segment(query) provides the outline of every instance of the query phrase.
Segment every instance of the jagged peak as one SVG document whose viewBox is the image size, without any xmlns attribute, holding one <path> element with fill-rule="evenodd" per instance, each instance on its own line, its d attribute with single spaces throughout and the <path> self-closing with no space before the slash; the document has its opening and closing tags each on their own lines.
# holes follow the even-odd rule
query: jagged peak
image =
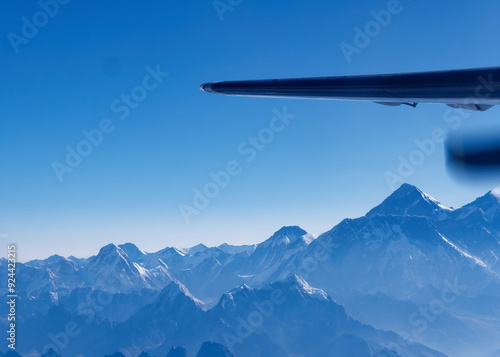
<svg viewBox="0 0 500 357">
<path fill-rule="evenodd" d="M 48 262 L 40 267 L 42 268 L 47 267 L 47 268 L 62 267 L 71 267 L 77 270 L 81 267 L 73 261 L 68 259 L 64 257 L 61 257 L 61 259 L 56 260 Z"/>
<path fill-rule="evenodd" d="M 60 357 L 62 356 L 58 353 L 52 348 L 50 348 L 47 352 L 42 355 L 41 357 Z"/>
<path fill-rule="evenodd" d="M 110 243 L 100 249 L 96 257 L 97 260 L 103 259 L 109 257 L 113 257 L 120 258 L 126 261 L 130 260 L 128 256 L 125 252 L 125 251 L 115 244 L 114 243 Z"/>
<path fill-rule="evenodd" d="M 441 204 L 441 203 L 429 195 L 412 185 L 405 183 L 396 190 L 379 205 L 368 212 L 366 216 L 373 216 L 378 214 L 383 215 L 412 216 L 420 216 L 431 217 L 435 219 L 442 219 L 446 218 L 448 214 L 454 210 Z"/>
<path fill-rule="evenodd" d="M 109 243 L 101 248 L 99 251 L 98 255 L 113 252 L 117 252 L 122 249 L 117 246 L 117 245 L 113 243 Z"/>
<path fill-rule="evenodd" d="M 206 309 L 204 303 L 192 295 L 187 288 L 187 287 L 177 280 L 173 280 L 169 285 L 162 289 L 159 295 L 158 300 L 162 305 L 170 305 L 174 301 L 177 296 L 182 295 L 193 301 L 197 306 L 204 310 Z"/>
<path fill-rule="evenodd" d="M 196 268 L 198 270 L 203 269 L 207 269 L 211 268 L 215 266 L 216 267 L 222 266 L 222 265 L 219 260 L 215 257 L 211 255 L 210 255 L 201 262 Z"/>
<path fill-rule="evenodd" d="M 484 195 L 478 198 L 472 202 L 464 206 L 456 212 L 460 212 L 458 219 L 462 219 L 466 218 L 475 212 L 480 212 L 486 220 L 491 221 L 497 219 L 500 215 L 500 191 L 497 189 L 490 191 Z"/>
<path fill-rule="evenodd" d="M 490 195 L 495 197 L 500 203 L 500 187 L 499 187 L 497 188 L 496 188 L 488 192 L 489 195 L 490 193 Z"/>
<path fill-rule="evenodd" d="M 45 260 L 50 260 L 54 261 L 57 260 L 66 259 L 66 258 L 58 254 L 54 254 L 52 255 L 48 258 Z"/>
<path fill-rule="evenodd" d="M 224 294 L 224 296 L 231 297 L 231 299 L 233 295 L 243 292 L 249 292 L 254 290 L 254 289 L 246 284 L 241 284 L 243 285 L 238 286 L 235 288 Z"/>
<path fill-rule="evenodd" d="M 140 274 L 139 270 L 137 265 L 133 263 L 126 253 L 119 247 L 115 244 L 111 243 L 101 248 L 99 252 L 96 256 L 89 258 L 86 268 L 91 267 L 94 269 L 103 269 L 109 264 L 118 264 L 122 268 L 129 270 L 137 274 Z M 110 274 L 115 274 L 111 270 L 107 272 Z"/>
<path fill-rule="evenodd" d="M 246 295 L 254 291 L 254 289 L 249 286 L 245 284 L 243 284 L 239 286 L 222 295 L 217 305 L 223 308 L 226 308 L 228 303 L 233 304 L 234 304 L 234 297 L 240 294 L 244 294 Z"/>
<path fill-rule="evenodd" d="M 492 203 L 496 203 L 500 204 L 500 189 L 493 189 L 495 190 L 491 190 L 483 196 L 475 200 L 476 201 L 488 201 Z"/>
<path fill-rule="evenodd" d="M 142 351 L 140 355 L 137 357 L 151 357 L 147 352 L 143 351 Z"/>
<path fill-rule="evenodd" d="M 186 256 L 187 254 L 187 253 L 178 248 L 172 247 L 167 247 L 153 254 L 163 254 L 170 253 L 176 255 L 182 256 Z"/>
<path fill-rule="evenodd" d="M 58 262 L 62 260 L 69 260 L 63 256 L 56 254 L 54 254 L 45 259 L 37 259 L 26 262 L 26 266 L 27 265 L 34 267 L 38 267 L 49 264 Z"/>
<path fill-rule="evenodd" d="M 210 248 L 201 243 L 190 248 L 182 249 L 180 249 L 190 255 L 193 255 L 202 252 L 203 252 Z"/>
<path fill-rule="evenodd" d="M 417 198 L 420 198 L 430 204 L 434 204 L 438 206 L 443 209 L 451 210 L 450 208 L 443 205 L 438 201 L 415 186 L 405 183 L 395 191 L 388 198 L 400 198 L 409 196 L 413 196 Z"/>
<path fill-rule="evenodd" d="M 259 245 L 258 248 L 266 248 L 270 246 L 275 246 L 273 247 L 282 246 L 286 246 L 291 244 L 301 239 L 307 244 L 312 241 L 310 235 L 306 231 L 301 228 L 297 226 L 285 226 L 279 230 L 274 233 L 271 237 Z"/>
<path fill-rule="evenodd" d="M 131 253 L 139 255 L 146 255 L 147 253 L 136 246 L 135 244 L 129 242 L 127 243 L 126 243 L 118 245 L 118 247 L 127 253 L 128 256 L 130 252 Z"/>
<path fill-rule="evenodd" d="M 315 288 L 309 285 L 307 281 L 297 274 L 294 274 L 282 281 L 282 284 L 288 286 L 291 290 L 296 289 L 301 292 L 313 296 L 326 300 L 328 300 L 328 295 L 321 289 Z"/>
<path fill-rule="evenodd" d="M 220 344 L 212 342 L 204 342 L 201 347 L 197 355 L 197 357 L 234 357 L 234 354 L 226 347 Z"/>
<path fill-rule="evenodd" d="M 273 236 L 284 235 L 291 235 L 302 236 L 308 233 L 300 227 L 298 226 L 284 226 L 275 232 Z"/>
<path fill-rule="evenodd" d="M 168 357 L 186 357 L 188 356 L 187 352 L 184 348 L 176 346 L 172 346 L 167 356 Z"/>
<path fill-rule="evenodd" d="M 86 258 L 78 258 L 73 255 L 70 255 L 67 259 L 75 263 L 76 264 L 81 264 L 85 262 L 86 260 Z"/>
</svg>

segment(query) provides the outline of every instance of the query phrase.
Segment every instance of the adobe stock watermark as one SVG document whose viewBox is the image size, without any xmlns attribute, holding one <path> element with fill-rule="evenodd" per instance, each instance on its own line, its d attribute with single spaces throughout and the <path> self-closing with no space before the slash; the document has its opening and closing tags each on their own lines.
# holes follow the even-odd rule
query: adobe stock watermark
<svg viewBox="0 0 500 357">
<path fill-rule="evenodd" d="M 468 286 L 460 284 L 457 275 L 452 283 L 445 279 L 439 297 L 430 301 L 428 305 L 419 307 L 418 311 L 413 313 L 409 316 L 408 323 L 416 329 L 410 333 L 408 332 L 398 333 L 399 337 L 397 343 L 391 343 L 386 347 L 402 356 L 403 348 L 407 347 L 415 343 L 415 337 L 425 332 L 428 328 L 430 323 L 434 322 L 441 315 L 447 310 L 446 306 L 453 304 L 462 294 L 468 287 Z M 390 357 L 387 352 L 382 352 L 377 355 L 377 357 Z"/>
<path fill-rule="evenodd" d="M 385 9 L 379 10 L 371 10 L 370 13 L 372 19 L 363 26 L 358 26 L 354 27 L 354 37 L 352 42 L 340 42 L 340 49 L 349 65 L 352 61 L 352 56 L 361 54 L 363 50 L 367 48 L 372 43 L 373 39 L 379 36 L 383 31 L 386 28 L 390 25 L 394 17 L 402 13 L 404 8 L 400 0 L 389 0 Z"/>
<path fill-rule="evenodd" d="M 220 20 L 220 21 L 224 21 L 225 17 L 225 13 L 234 11 L 236 7 L 240 6 L 243 2 L 243 0 L 214 0 L 212 4 Z"/>
<path fill-rule="evenodd" d="M 59 354 L 69 346 L 72 339 L 77 337 L 82 334 L 83 330 L 81 325 L 75 321 L 69 321 L 65 323 L 64 327 L 61 331 L 54 333 L 48 333 L 47 336 L 48 342 L 43 346 L 42 351 L 32 350 L 29 355 L 35 357 L 39 357 L 45 354 L 55 353 L 59 353 Z M 109 305 L 112 301 L 112 295 L 105 291 L 100 290 L 96 292 L 92 290 L 88 292 L 84 301 L 78 304 L 76 313 L 83 318 L 83 324 L 90 324 L 97 318 L 97 313 L 102 311 L 105 306 Z"/>
<path fill-rule="evenodd" d="M 223 336 L 226 346 L 233 350 L 235 345 L 240 344 L 254 333 L 258 333 L 258 329 L 264 324 L 265 320 L 270 318 L 275 312 L 277 307 L 285 303 L 286 297 L 281 289 L 275 288 L 269 293 L 270 298 L 260 303 L 254 302 L 255 309 L 249 313 L 245 320 L 240 317 L 237 319 L 238 323 L 236 330 L 236 335 L 229 333 L 224 333 Z M 338 243 L 329 244 L 321 240 L 316 242 L 316 248 L 312 254 L 300 259 L 297 263 L 297 268 L 293 273 L 306 280 L 313 273 L 318 270 L 320 263 L 328 260 L 330 249 L 336 249 L 340 247 Z"/>
<path fill-rule="evenodd" d="M 500 85 L 500 83 L 493 80 L 493 75 L 491 74 L 486 78 L 481 75 L 478 79 L 478 84 L 475 90 L 474 96 L 464 99 L 461 104 L 456 104 L 446 110 L 443 114 L 442 119 L 445 124 L 445 128 L 439 127 L 435 127 L 426 138 L 414 140 L 414 149 L 408 155 L 398 155 L 398 163 L 397 172 L 389 171 L 385 171 L 384 177 L 391 191 L 395 190 L 416 172 L 417 168 L 423 166 L 427 159 L 436 153 L 438 147 L 444 143 L 447 138 L 447 129 L 455 131 L 463 125 L 463 121 L 471 116 L 472 112 L 466 108 L 474 109 L 476 103 L 482 99 L 489 99 L 495 91 L 495 86 Z"/>
<path fill-rule="evenodd" d="M 200 188 L 192 188 L 193 196 L 190 204 L 182 203 L 178 206 L 180 212 L 185 222 L 189 224 L 192 216 L 197 216 L 210 205 L 211 201 L 215 199 L 222 191 L 228 187 L 233 178 L 241 174 L 243 170 L 243 163 L 238 159 L 228 161 L 222 170 L 217 172 L 213 171 L 209 172 L 209 181 Z M 273 109 L 274 114 L 267 127 L 263 128 L 255 135 L 250 135 L 237 146 L 237 153 L 244 158 L 243 162 L 249 163 L 253 162 L 266 147 L 275 139 L 276 135 L 284 131 L 286 128 L 296 116 L 287 112 L 286 105 L 280 112 L 277 108 Z"/>
<path fill-rule="evenodd" d="M 58 15 L 62 4 L 63 5 L 67 4 L 72 0 L 41 0 L 37 3 L 40 9 L 31 16 L 28 17 L 24 16 L 20 19 L 22 23 L 20 31 L 16 32 L 8 32 L 7 37 L 15 53 L 18 54 L 20 50 L 20 45 L 27 45 L 29 41 L 38 35 L 39 31 L 47 25 L 51 19 Z"/>
<path fill-rule="evenodd" d="M 156 65 L 154 69 L 150 66 L 145 67 L 146 72 L 140 84 L 132 88 L 129 93 L 123 93 L 110 103 L 110 110 L 118 116 L 114 119 L 106 118 L 102 118 L 95 128 L 88 130 L 84 129 L 81 132 L 83 138 L 77 143 L 73 145 L 69 145 L 65 147 L 66 153 L 64 161 L 52 161 L 51 166 L 60 184 L 64 181 L 64 175 L 71 173 L 82 163 L 84 158 L 89 156 L 97 147 L 101 145 L 106 135 L 110 134 L 115 131 L 117 119 L 122 120 L 128 118 L 132 110 L 136 109 L 140 103 L 146 100 L 148 93 L 156 89 L 170 73 L 160 71 L 160 65 Z"/>
</svg>

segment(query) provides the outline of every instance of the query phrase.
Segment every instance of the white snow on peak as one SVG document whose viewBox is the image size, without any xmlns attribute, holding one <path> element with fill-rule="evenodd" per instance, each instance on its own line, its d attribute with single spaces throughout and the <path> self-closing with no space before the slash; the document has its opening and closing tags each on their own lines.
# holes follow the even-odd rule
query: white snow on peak
<svg viewBox="0 0 500 357">
<path fill-rule="evenodd" d="M 423 192 L 422 191 L 422 196 L 423 196 L 425 200 L 429 202 L 429 201 L 435 204 L 441 208 L 442 209 L 450 211 L 454 211 L 454 209 L 443 205 L 438 201 L 429 195 Z"/>
<path fill-rule="evenodd" d="M 132 263 L 139 273 L 142 278 L 145 279 L 149 278 L 150 277 L 149 270 L 148 270 L 144 268 L 140 265 L 137 263 L 134 262 Z"/>
<path fill-rule="evenodd" d="M 302 238 L 307 245 L 308 245 L 317 238 L 317 236 L 310 233 L 303 235 Z"/>
<path fill-rule="evenodd" d="M 491 192 L 491 194 L 495 197 L 500 200 L 500 187 L 498 187 L 494 189 Z"/>
<path fill-rule="evenodd" d="M 188 253 L 184 250 L 180 248 L 174 248 L 176 247 L 172 248 L 174 251 L 182 256 L 186 256 L 187 254 Z"/>
<path fill-rule="evenodd" d="M 328 300 L 328 295 L 321 289 L 315 288 L 310 286 L 303 278 L 296 274 L 292 275 L 287 281 L 292 283 L 293 285 L 294 286 L 298 288 L 298 290 L 309 295 L 313 296 L 322 300 Z"/>
<path fill-rule="evenodd" d="M 141 254 L 144 255 L 145 255 L 148 253 L 146 252 L 135 245 L 136 244 L 130 243 L 126 243 L 124 244 L 120 244 L 118 247 L 124 250 L 132 250 L 136 251 Z"/>
<path fill-rule="evenodd" d="M 234 295 L 238 294 L 240 292 L 249 291 L 253 291 L 254 289 L 249 286 L 245 284 L 243 284 L 234 288 L 228 292 L 224 294 L 223 293 L 223 298 L 228 298 L 232 301 L 234 301 Z"/>
<path fill-rule="evenodd" d="M 254 290 L 251 287 L 246 284 L 244 284 L 240 285 L 240 286 L 235 289 L 237 290 Z"/>
<path fill-rule="evenodd" d="M 448 240 L 448 239 L 438 232 L 438 233 L 444 241 L 452 247 L 463 256 L 469 259 L 471 259 L 475 261 L 475 263 L 485 268 L 487 267 L 485 263 L 478 258 L 469 254 L 466 252 L 462 250 L 454 244 Z"/>
</svg>

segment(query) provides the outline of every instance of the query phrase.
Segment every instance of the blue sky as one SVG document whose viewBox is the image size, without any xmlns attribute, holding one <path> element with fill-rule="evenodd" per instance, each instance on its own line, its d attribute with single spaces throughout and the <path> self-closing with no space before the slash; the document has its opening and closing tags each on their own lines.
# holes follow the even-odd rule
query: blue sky
<svg viewBox="0 0 500 357">
<path fill-rule="evenodd" d="M 369 103 L 306 100 L 226 97 L 200 92 L 199 85 L 207 81 L 397 72 L 491 66 L 498 65 L 500 50 L 499 2 L 487 0 L 472 8 L 467 1 L 400 0 L 400 10 L 370 43 L 347 61 L 340 48 L 342 42 L 353 44 L 356 26 L 363 29 L 373 18 L 372 12 L 387 9 L 389 1 L 285 1 L 243 0 L 220 18 L 212 2 L 176 1 L 72 1 L 60 5 L 53 17 L 40 15 L 41 7 L 36 1 L 9 1 L 3 4 L 1 56 L 3 64 L 0 104 L 0 237 L 3 245 L 16 241 L 21 259 L 42 258 L 54 253 L 87 257 L 109 242 L 121 243 L 130 241 L 151 252 L 166 246 L 216 245 L 225 242 L 236 244 L 261 242 L 283 225 L 298 225 L 313 233 L 325 232 L 344 218 L 361 216 L 392 192 L 383 174 L 389 171 L 397 174 L 401 156 L 406 159 L 417 148 L 415 140 L 430 139 L 434 129 L 455 130 L 444 119 L 449 108 L 439 105 L 391 108 Z M 459 206 L 492 189 L 494 184 L 470 185 L 452 179 L 445 169 L 443 148 L 441 143 L 406 180 L 447 205 Z M 195 188 L 202 190 L 212 180 L 209 173 L 222 171 L 232 160 L 239 163 L 242 171 L 187 223 L 178 206 L 192 203 Z M 61 183 L 53 169 L 54 161 L 64 164 L 68 146 L 74 149 L 85 138 L 81 131 L 97 129 L 105 117 L 113 128 L 72 171 L 63 174 Z M 249 163 L 237 147 L 269 126 L 271 118 L 284 109 L 295 116 Z M 122 121 L 110 105 L 133 91 L 143 99 Z M 484 113 L 473 113 L 461 124 L 461 130 L 497 122 L 500 108 Z M 155 89 L 144 92 L 137 88 L 152 69 L 170 73 Z M 19 43 L 25 18 L 32 22 L 34 17 L 42 27 Z"/>
</svg>

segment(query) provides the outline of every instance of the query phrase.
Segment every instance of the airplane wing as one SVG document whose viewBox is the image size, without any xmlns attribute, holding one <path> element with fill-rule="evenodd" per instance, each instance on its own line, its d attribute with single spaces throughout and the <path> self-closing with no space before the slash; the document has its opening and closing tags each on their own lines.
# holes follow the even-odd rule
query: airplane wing
<svg viewBox="0 0 500 357">
<path fill-rule="evenodd" d="M 371 101 L 381 104 L 392 106 L 398 106 L 404 104 L 415 106 L 419 103 L 439 103 L 446 104 L 452 107 L 478 111 L 484 111 L 500 103 L 500 67 L 424 72 L 386 74 L 282 79 L 233 81 L 207 83 L 199 87 L 204 91 L 218 94 L 260 97 L 307 98 L 344 100 Z"/>
</svg>

